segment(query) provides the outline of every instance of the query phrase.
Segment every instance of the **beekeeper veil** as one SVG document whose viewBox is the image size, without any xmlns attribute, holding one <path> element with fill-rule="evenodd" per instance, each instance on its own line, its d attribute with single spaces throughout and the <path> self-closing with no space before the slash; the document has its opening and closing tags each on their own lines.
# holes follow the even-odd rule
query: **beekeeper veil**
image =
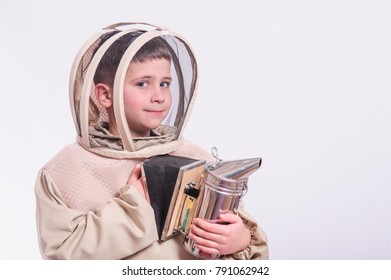
<svg viewBox="0 0 391 280">
<path fill-rule="evenodd" d="M 70 103 L 78 137 L 78 141 L 82 146 L 91 151 L 109 157 L 124 158 L 147 157 L 171 152 L 177 149 L 182 143 L 182 132 L 187 121 L 194 101 L 197 81 L 197 67 L 194 55 L 188 43 L 178 34 L 166 29 L 143 23 L 119 23 L 107 27 L 90 38 L 80 50 L 74 61 L 70 78 Z M 172 97 L 172 103 L 169 114 L 163 121 L 162 125 L 153 136 L 146 139 L 137 139 L 132 136 L 126 120 L 123 95 L 124 81 L 129 65 L 133 58 L 142 47 L 152 40 L 157 40 L 170 52 L 171 62 L 171 73 L 172 81 L 170 85 Z M 113 106 L 116 128 L 120 135 L 111 135 L 105 131 L 104 124 L 108 122 L 109 116 L 105 108 L 97 102 L 95 95 L 95 84 L 94 80 L 102 67 L 102 62 L 120 40 L 125 40 L 127 44 L 120 51 L 116 51 L 117 61 L 113 60 L 111 72 L 112 76 Z"/>
</svg>

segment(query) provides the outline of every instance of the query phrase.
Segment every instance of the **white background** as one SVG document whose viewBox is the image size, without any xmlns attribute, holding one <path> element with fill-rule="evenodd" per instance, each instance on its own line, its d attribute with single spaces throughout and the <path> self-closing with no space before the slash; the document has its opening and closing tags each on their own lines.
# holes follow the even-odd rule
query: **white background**
<svg viewBox="0 0 391 280">
<path fill-rule="evenodd" d="M 0 46 L 1 116 L 2 126 L 0 156 L 0 259 L 40 259 L 35 226 L 35 200 L 33 190 L 38 170 L 63 146 L 74 141 L 75 133 L 68 103 L 68 75 L 74 56 L 85 40 L 100 29 L 112 23 L 124 21 L 144 21 L 168 27 L 184 36 L 191 43 L 199 62 L 200 79 L 197 103 L 184 135 L 208 150 L 217 145 L 222 159 L 235 159 L 259 156 L 263 157 L 263 165 L 249 180 L 249 193 L 245 196 L 246 208 L 258 221 L 269 237 L 271 259 L 391 259 L 391 78 L 391 2 L 386 0 L 278 1 L 189 1 L 69 0 L 58 3 L 54 1 L 0 0 Z"/>
</svg>

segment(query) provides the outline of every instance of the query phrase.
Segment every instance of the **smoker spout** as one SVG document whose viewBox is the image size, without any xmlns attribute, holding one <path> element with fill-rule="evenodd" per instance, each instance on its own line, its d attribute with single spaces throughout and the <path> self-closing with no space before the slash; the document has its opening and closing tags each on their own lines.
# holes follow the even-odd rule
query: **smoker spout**
<svg viewBox="0 0 391 280">
<path fill-rule="evenodd" d="M 213 174 L 230 180 L 236 180 L 244 178 L 247 178 L 253 173 L 261 167 L 262 159 L 260 158 L 251 158 L 249 159 L 238 160 L 230 161 L 221 161 L 216 165 L 212 167 Z"/>
</svg>

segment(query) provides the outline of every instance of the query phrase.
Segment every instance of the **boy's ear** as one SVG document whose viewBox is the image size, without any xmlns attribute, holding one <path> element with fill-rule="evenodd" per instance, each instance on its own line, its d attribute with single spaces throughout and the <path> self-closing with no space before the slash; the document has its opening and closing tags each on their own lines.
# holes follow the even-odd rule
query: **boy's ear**
<svg viewBox="0 0 391 280">
<path fill-rule="evenodd" d="M 105 84 L 101 83 L 98 83 L 95 87 L 95 95 L 97 100 L 100 104 L 106 108 L 109 108 L 111 105 L 112 107 L 112 91 L 110 87 Z"/>
</svg>

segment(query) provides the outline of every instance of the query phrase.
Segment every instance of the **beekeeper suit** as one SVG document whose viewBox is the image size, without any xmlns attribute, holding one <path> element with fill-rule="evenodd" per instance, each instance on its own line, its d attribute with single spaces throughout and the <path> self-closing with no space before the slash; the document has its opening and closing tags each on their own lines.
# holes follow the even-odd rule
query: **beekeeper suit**
<svg viewBox="0 0 391 280">
<path fill-rule="evenodd" d="M 42 256 L 46 259 L 195 259 L 196 257 L 186 251 L 183 245 L 184 236 L 180 233 L 165 241 L 159 240 L 153 210 L 150 204 L 135 187 L 127 184 L 131 172 L 136 164 L 154 156 L 167 154 L 197 159 L 213 160 L 211 155 L 182 137 L 182 133 L 191 111 L 194 102 L 197 83 L 197 64 L 190 46 L 180 35 L 168 30 L 146 24 L 117 24 L 108 27 L 91 37 L 80 50 L 74 61 L 70 77 L 70 100 L 72 113 L 77 133 L 77 141 L 65 147 L 39 171 L 35 187 L 38 237 Z M 172 60 L 171 75 L 172 106 L 170 112 L 160 127 L 156 129 L 150 137 L 136 138 L 132 137 L 125 115 L 123 96 L 124 79 L 128 67 L 135 53 L 147 42 L 156 37 L 161 37 L 170 48 Z M 105 126 L 108 120 L 107 111 L 94 99 L 94 76 L 102 57 L 114 42 L 125 35 L 130 36 L 131 43 L 124 52 L 116 70 L 113 88 L 113 108 L 119 136 L 110 135 Z M 239 214 L 251 234 L 250 245 L 242 251 L 223 257 L 227 259 L 268 259 L 268 249 L 265 235 L 254 220 L 240 208 Z"/>
</svg>

